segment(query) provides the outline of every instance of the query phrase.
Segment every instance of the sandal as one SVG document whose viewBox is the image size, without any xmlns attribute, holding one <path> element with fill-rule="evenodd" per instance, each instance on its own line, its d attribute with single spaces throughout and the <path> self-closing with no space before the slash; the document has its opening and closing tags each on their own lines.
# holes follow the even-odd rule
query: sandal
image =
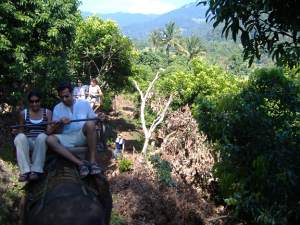
<svg viewBox="0 0 300 225">
<path fill-rule="evenodd" d="M 31 181 L 37 180 L 40 179 L 43 174 L 44 173 L 35 172 L 31 172 L 29 175 L 28 179 Z"/>
<path fill-rule="evenodd" d="M 20 182 L 24 182 L 28 180 L 30 172 L 26 172 L 28 173 L 20 174 L 18 180 Z"/>
<path fill-rule="evenodd" d="M 88 166 L 87 162 L 83 161 L 83 164 L 82 164 L 78 167 L 79 173 L 80 176 L 83 177 L 87 176 L 90 172 L 89 165 Z"/>
<path fill-rule="evenodd" d="M 93 175 L 102 173 L 102 171 L 103 171 L 101 167 L 95 163 L 91 163 L 90 166 L 90 174 Z"/>
</svg>

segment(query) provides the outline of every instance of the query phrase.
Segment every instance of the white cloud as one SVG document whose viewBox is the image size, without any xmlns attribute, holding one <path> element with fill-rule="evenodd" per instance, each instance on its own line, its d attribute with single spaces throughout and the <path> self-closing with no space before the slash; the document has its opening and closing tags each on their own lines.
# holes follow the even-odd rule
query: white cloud
<svg viewBox="0 0 300 225">
<path fill-rule="evenodd" d="M 164 2 L 163 0 L 82 0 L 82 5 L 78 8 L 83 11 L 87 11 L 95 13 L 101 13 L 122 12 L 139 13 L 150 14 L 148 13 L 161 14 L 170 11 L 176 8 L 176 5 L 171 3 Z"/>
</svg>

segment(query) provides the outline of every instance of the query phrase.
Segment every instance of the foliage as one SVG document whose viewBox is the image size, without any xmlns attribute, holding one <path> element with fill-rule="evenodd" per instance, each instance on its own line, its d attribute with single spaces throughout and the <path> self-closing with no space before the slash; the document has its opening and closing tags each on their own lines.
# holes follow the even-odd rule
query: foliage
<svg viewBox="0 0 300 225">
<path fill-rule="evenodd" d="M 299 89 L 288 76 L 284 76 L 282 71 L 277 69 L 264 69 L 251 76 L 247 86 L 232 100 L 235 104 L 226 105 L 227 117 L 226 123 L 222 123 L 226 127 L 220 140 L 223 146 L 220 152 L 221 161 L 216 168 L 216 174 L 219 179 L 220 185 L 228 203 L 233 206 L 238 216 L 254 224 L 298 224 L 300 220 L 299 201 L 300 194 L 299 189 L 300 181 L 299 177 L 300 159 L 300 141 L 299 137 L 300 133 L 300 107 Z"/>
<path fill-rule="evenodd" d="M 146 65 L 151 67 L 152 71 L 152 72 L 156 72 L 159 68 L 165 68 L 167 65 L 167 61 L 164 56 L 160 53 L 155 52 L 151 51 L 142 51 L 138 56 L 136 63 L 140 65 Z"/>
<path fill-rule="evenodd" d="M 193 105 L 193 112 L 200 122 L 200 126 L 204 131 L 208 132 L 215 123 L 212 119 L 213 117 L 212 113 L 218 110 L 218 112 L 222 112 L 222 107 L 227 104 L 228 99 L 233 95 L 239 91 L 242 83 L 243 82 L 236 77 L 227 73 L 221 67 L 210 65 L 201 58 L 197 58 L 191 61 L 191 71 L 176 71 L 166 75 L 160 83 L 160 88 L 163 93 L 176 93 L 175 98 L 173 102 L 173 106 L 178 107 L 186 105 L 186 104 Z M 218 101 L 220 104 L 216 105 Z"/>
<path fill-rule="evenodd" d="M 121 173 L 129 171 L 132 169 L 133 163 L 130 159 L 129 159 L 124 158 L 120 160 L 119 163 L 119 170 Z"/>
<path fill-rule="evenodd" d="M 111 218 L 110 225 L 125 225 L 126 223 L 124 219 L 113 210 L 112 213 Z"/>
<path fill-rule="evenodd" d="M 189 62 L 191 60 L 201 53 L 204 53 L 204 47 L 202 42 L 199 36 L 191 35 L 185 39 L 185 47 Z"/>
<path fill-rule="evenodd" d="M 76 35 L 70 61 L 70 65 L 72 68 L 74 74 L 84 80 L 87 80 L 91 77 L 97 78 L 101 81 L 109 85 L 111 88 L 119 90 L 123 87 L 127 80 L 127 78 L 131 73 L 132 45 L 129 39 L 121 34 L 117 25 L 111 21 L 105 21 L 97 17 L 90 17 L 85 20 L 82 20 L 79 24 L 76 31 Z"/>
<path fill-rule="evenodd" d="M 152 165 L 153 165 L 157 172 L 159 180 L 169 186 L 175 186 L 175 182 L 172 178 L 171 174 L 172 170 L 172 168 L 171 164 L 167 161 L 160 158 L 160 155 L 156 154 L 152 155 L 150 155 L 149 159 Z"/>
<path fill-rule="evenodd" d="M 150 44 L 151 47 L 154 52 L 158 50 L 162 44 L 161 36 L 160 32 L 162 31 L 159 30 L 155 30 L 151 32 L 149 36 L 149 40 Z"/>
<path fill-rule="evenodd" d="M 17 1 L 5 0 L 0 3 L 0 65 L 0 96 L 1 102 L 6 102 L 9 104 L 16 105 L 24 93 L 33 87 L 38 87 L 50 98 L 54 96 L 53 89 L 48 87 L 55 87 L 58 81 L 62 79 L 67 80 L 71 78 L 67 66 L 68 50 L 73 39 L 76 24 L 80 15 L 77 10 L 78 0 L 56 0 L 58 1 L 29 0 Z"/>
<path fill-rule="evenodd" d="M 299 31 L 300 21 L 297 1 L 293 0 L 288 0 L 283 3 L 281 0 L 268 0 L 264 1 L 254 0 L 247 0 L 242 2 L 238 1 L 231 1 L 221 0 L 219 1 L 209 0 L 198 2 L 209 5 L 206 15 L 207 20 L 213 20 L 214 22 L 213 27 L 224 25 L 222 33 L 227 38 L 230 32 L 234 41 L 238 38 L 236 37 L 240 35 L 241 42 L 244 48 L 244 58 L 249 60 L 249 64 L 252 64 L 254 58 L 260 58 L 261 55 L 265 50 L 269 52 L 278 64 L 287 64 L 291 66 L 299 63 L 300 57 L 300 50 L 299 46 L 300 40 Z"/>
<path fill-rule="evenodd" d="M 162 46 L 165 48 L 165 53 L 167 57 L 167 61 L 168 65 L 171 62 L 170 55 L 171 50 L 175 50 L 179 48 L 181 48 L 180 43 L 181 37 L 181 33 L 179 29 L 180 28 L 176 26 L 175 22 L 168 22 L 170 23 L 166 24 L 164 29 L 160 29 L 153 31 L 150 35 L 150 40 L 154 51 L 158 48 Z"/>
<path fill-rule="evenodd" d="M 17 206 L 20 199 L 23 194 L 22 186 L 18 181 L 18 177 L 13 175 L 18 173 L 18 168 L 10 162 L 7 162 L 3 161 L 0 157 L 0 203 L 1 201 L 0 208 L 0 223 L 3 224 L 16 223 L 18 220 L 18 208 Z"/>
<path fill-rule="evenodd" d="M 101 106 L 101 110 L 105 112 L 110 112 L 112 110 L 112 106 L 113 102 L 112 102 L 114 97 L 114 93 L 112 92 L 106 92 L 103 96 L 103 98 Z"/>
</svg>

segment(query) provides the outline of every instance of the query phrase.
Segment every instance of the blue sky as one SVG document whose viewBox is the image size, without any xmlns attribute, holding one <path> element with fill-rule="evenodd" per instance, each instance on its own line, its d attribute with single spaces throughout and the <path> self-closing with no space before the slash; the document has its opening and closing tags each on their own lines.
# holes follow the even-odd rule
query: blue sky
<svg viewBox="0 0 300 225">
<path fill-rule="evenodd" d="M 161 14 L 172 10 L 192 2 L 195 2 L 195 0 L 81 0 L 81 4 L 79 8 L 82 11 L 88 11 L 94 13 L 110 13 L 119 12 L 140 13 L 148 14 L 150 13 L 157 14 Z"/>
</svg>

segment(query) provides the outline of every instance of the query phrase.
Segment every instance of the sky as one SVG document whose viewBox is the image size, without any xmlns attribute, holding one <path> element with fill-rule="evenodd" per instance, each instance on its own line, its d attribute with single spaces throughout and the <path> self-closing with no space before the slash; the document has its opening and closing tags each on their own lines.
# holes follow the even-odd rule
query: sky
<svg viewBox="0 0 300 225">
<path fill-rule="evenodd" d="M 170 11 L 192 2 L 195 2 L 195 0 L 81 0 L 81 4 L 79 8 L 82 11 L 86 11 L 94 13 L 100 13 L 107 14 L 105 13 L 124 12 L 132 13 L 155 14 L 162 14 Z"/>
</svg>

